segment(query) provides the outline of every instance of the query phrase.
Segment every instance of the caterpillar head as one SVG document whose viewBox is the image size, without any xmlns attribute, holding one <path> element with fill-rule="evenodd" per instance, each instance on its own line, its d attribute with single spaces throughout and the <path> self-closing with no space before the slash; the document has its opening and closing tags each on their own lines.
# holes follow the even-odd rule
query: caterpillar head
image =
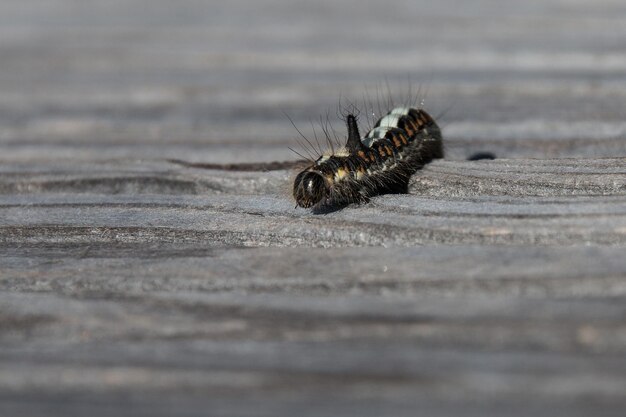
<svg viewBox="0 0 626 417">
<path fill-rule="evenodd" d="M 310 208 L 318 203 L 327 196 L 329 190 L 324 178 L 320 173 L 312 171 L 302 171 L 296 178 L 294 184 L 293 195 L 298 206 L 305 208 Z"/>
</svg>

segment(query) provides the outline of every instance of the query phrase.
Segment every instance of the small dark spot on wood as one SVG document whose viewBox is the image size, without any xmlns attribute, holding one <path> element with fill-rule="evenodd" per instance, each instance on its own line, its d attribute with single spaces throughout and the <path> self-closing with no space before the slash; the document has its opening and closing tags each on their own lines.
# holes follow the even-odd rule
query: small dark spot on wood
<svg viewBox="0 0 626 417">
<path fill-rule="evenodd" d="M 469 162 L 470 161 L 487 160 L 493 160 L 496 158 L 495 154 L 494 154 L 490 152 L 477 152 L 468 157 Z"/>
</svg>

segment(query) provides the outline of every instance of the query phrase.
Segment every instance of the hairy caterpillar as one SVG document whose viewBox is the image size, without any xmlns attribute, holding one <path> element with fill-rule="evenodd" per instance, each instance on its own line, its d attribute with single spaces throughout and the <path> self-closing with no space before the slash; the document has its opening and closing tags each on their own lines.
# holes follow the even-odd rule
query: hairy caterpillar
<svg viewBox="0 0 626 417">
<path fill-rule="evenodd" d="M 441 131 L 433 118 L 422 109 L 399 107 L 393 109 L 375 123 L 374 127 L 361 139 L 356 118 L 352 113 L 346 116 L 348 136 L 345 146 L 337 151 L 322 155 L 309 166 L 297 175 L 293 188 L 293 195 L 297 205 L 304 208 L 323 206 L 340 206 L 352 203 L 360 203 L 368 201 L 371 196 L 389 193 L 407 193 L 409 178 L 427 163 L 436 158 L 443 158 L 443 148 Z"/>
</svg>

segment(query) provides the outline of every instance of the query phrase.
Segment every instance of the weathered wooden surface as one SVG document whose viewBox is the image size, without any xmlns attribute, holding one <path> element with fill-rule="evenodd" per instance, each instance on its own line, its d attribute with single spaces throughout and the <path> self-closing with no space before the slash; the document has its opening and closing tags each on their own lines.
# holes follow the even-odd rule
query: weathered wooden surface
<svg viewBox="0 0 626 417">
<path fill-rule="evenodd" d="M 146 0 L 93 2 L 42 0 L 0 3 L 0 415 L 363 416 L 463 415 L 476 416 L 556 416 L 623 415 L 626 404 L 626 60 L 624 50 L 626 6 L 618 1 L 575 2 L 559 1 L 393 2 L 367 5 L 354 1 L 289 2 L 280 0 L 211 2 Z M 411 195 L 377 197 L 369 204 L 320 215 L 296 208 L 289 196 L 292 171 L 244 172 L 200 169 L 173 163 L 171 159 L 203 163 L 267 162 L 293 159 L 294 131 L 283 110 L 311 137 L 309 121 L 329 112 L 332 121 L 339 96 L 358 101 L 367 87 L 372 102 L 385 78 L 399 95 L 410 75 L 432 113 L 441 113 L 448 158 L 431 164 L 411 181 Z M 496 153 L 496 161 L 468 162 L 464 157 L 482 149 Z"/>
</svg>

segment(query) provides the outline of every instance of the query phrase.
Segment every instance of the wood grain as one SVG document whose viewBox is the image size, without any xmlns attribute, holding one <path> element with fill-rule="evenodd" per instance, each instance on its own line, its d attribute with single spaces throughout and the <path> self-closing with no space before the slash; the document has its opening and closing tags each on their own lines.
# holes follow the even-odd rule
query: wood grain
<svg viewBox="0 0 626 417">
<path fill-rule="evenodd" d="M 64 0 L 0 3 L 0 415 L 5 416 L 294 416 L 621 416 L 626 405 L 626 106 L 626 58 L 623 52 L 625 6 L 618 2 L 509 1 L 372 3 L 367 6 L 353 0 L 306 2 L 232 0 L 228 2 L 120 0 L 92 3 Z M 448 157 L 429 165 L 412 178 L 409 194 L 375 197 L 370 203 L 321 214 L 295 208 L 290 193 L 297 156 L 288 150 L 298 136 L 289 119 L 310 138 L 320 134 L 319 114 L 344 137 L 335 111 L 338 101 L 360 104 L 363 128 L 386 107 L 387 85 L 399 103 L 408 96 L 408 87 L 442 123 Z M 469 161 L 465 158 L 478 151 L 494 152 L 496 160 Z"/>
</svg>

